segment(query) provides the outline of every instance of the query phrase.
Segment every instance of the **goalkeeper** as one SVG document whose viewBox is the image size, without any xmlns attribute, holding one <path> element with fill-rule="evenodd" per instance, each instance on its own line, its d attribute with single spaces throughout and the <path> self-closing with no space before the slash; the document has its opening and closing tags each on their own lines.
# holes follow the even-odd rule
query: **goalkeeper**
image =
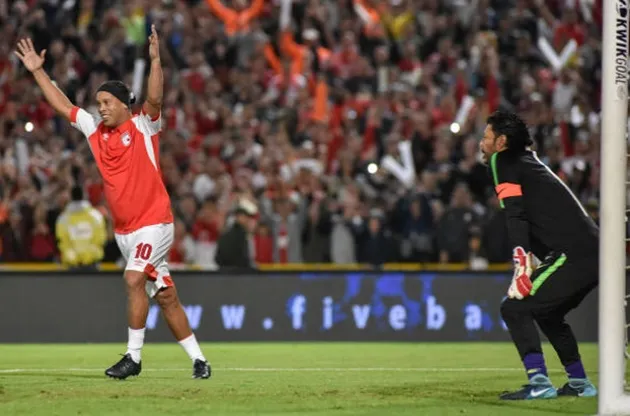
<svg viewBox="0 0 630 416">
<path fill-rule="evenodd" d="M 106 238 L 106 231 L 105 220 L 101 213 L 90 204 L 83 196 L 83 190 L 79 187 L 74 187 L 71 192 L 72 200 L 60 215 L 56 223 L 56 233 L 63 265 L 73 269 L 84 269 L 93 268 L 102 260 L 104 253 L 103 249 Z"/>
<path fill-rule="evenodd" d="M 565 321 L 566 314 L 578 306 L 589 292 L 597 286 L 599 234 L 598 228 L 569 189 L 529 148 L 532 142 L 526 125 L 516 114 L 498 111 L 490 116 L 480 146 L 484 159 L 490 166 L 497 196 L 506 215 L 509 239 L 513 248 L 514 274 L 506 298 L 501 305 L 501 314 L 524 365 L 529 381 L 521 390 L 503 393 L 500 397 L 504 400 L 553 399 L 559 395 L 568 396 L 593 397 L 598 392 L 586 376 L 572 329 Z M 562 388 L 556 390 L 549 379 L 541 347 L 541 342 L 535 322 L 549 340 L 566 370 L 568 381 Z M 532 265 L 533 255 L 543 260 L 537 268 Z"/>
</svg>

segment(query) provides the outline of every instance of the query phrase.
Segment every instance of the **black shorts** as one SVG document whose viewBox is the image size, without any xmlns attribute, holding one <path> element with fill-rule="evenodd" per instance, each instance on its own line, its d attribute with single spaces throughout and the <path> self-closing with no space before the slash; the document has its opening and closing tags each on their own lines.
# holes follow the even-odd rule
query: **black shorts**
<svg viewBox="0 0 630 416">
<path fill-rule="evenodd" d="M 560 253 L 552 253 L 542 260 L 541 264 L 532 275 L 533 286 L 529 296 L 521 300 L 512 300 L 515 306 L 531 311 L 536 315 L 565 315 L 580 304 L 587 295 L 598 285 L 598 255 L 582 256 Z M 506 298 L 506 302 L 511 300 Z"/>
</svg>

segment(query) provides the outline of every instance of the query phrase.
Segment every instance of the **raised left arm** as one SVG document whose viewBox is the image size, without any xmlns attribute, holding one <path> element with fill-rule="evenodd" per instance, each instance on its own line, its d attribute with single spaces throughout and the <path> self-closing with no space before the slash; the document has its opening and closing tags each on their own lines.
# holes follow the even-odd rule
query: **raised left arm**
<svg viewBox="0 0 630 416">
<path fill-rule="evenodd" d="M 148 80 L 147 93 L 147 98 L 143 106 L 143 111 L 153 119 L 157 119 L 160 115 L 163 98 L 163 74 L 161 64 L 159 48 L 159 40 L 157 32 L 154 25 L 151 26 L 151 35 L 149 39 L 150 71 Z"/>
</svg>

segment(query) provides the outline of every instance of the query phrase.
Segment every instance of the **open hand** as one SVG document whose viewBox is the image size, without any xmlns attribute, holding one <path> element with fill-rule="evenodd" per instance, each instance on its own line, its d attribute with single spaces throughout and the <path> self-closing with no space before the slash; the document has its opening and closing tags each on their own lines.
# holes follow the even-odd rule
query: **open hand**
<svg viewBox="0 0 630 416">
<path fill-rule="evenodd" d="M 46 49 L 42 50 L 39 55 L 36 53 L 31 38 L 23 39 L 19 41 L 17 46 L 19 51 L 14 51 L 15 55 L 20 59 L 25 66 L 30 72 L 34 72 L 41 68 L 45 60 Z"/>
<path fill-rule="evenodd" d="M 151 25 L 151 34 L 149 37 L 149 51 L 150 59 L 153 60 L 160 59 L 159 44 L 159 40 L 157 32 L 155 28 L 155 25 Z"/>
</svg>

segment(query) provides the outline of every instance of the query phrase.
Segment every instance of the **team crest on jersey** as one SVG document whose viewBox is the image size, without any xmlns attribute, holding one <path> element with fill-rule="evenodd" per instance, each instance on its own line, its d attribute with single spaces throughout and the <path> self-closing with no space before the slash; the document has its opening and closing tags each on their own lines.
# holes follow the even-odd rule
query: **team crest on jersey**
<svg viewBox="0 0 630 416">
<path fill-rule="evenodd" d="M 129 146 L 131 141 L 131 137 L 129 132 L 125 132 L 121 135 L 121 139 L 122 143 L 126 146 Z"/>
</svg>

